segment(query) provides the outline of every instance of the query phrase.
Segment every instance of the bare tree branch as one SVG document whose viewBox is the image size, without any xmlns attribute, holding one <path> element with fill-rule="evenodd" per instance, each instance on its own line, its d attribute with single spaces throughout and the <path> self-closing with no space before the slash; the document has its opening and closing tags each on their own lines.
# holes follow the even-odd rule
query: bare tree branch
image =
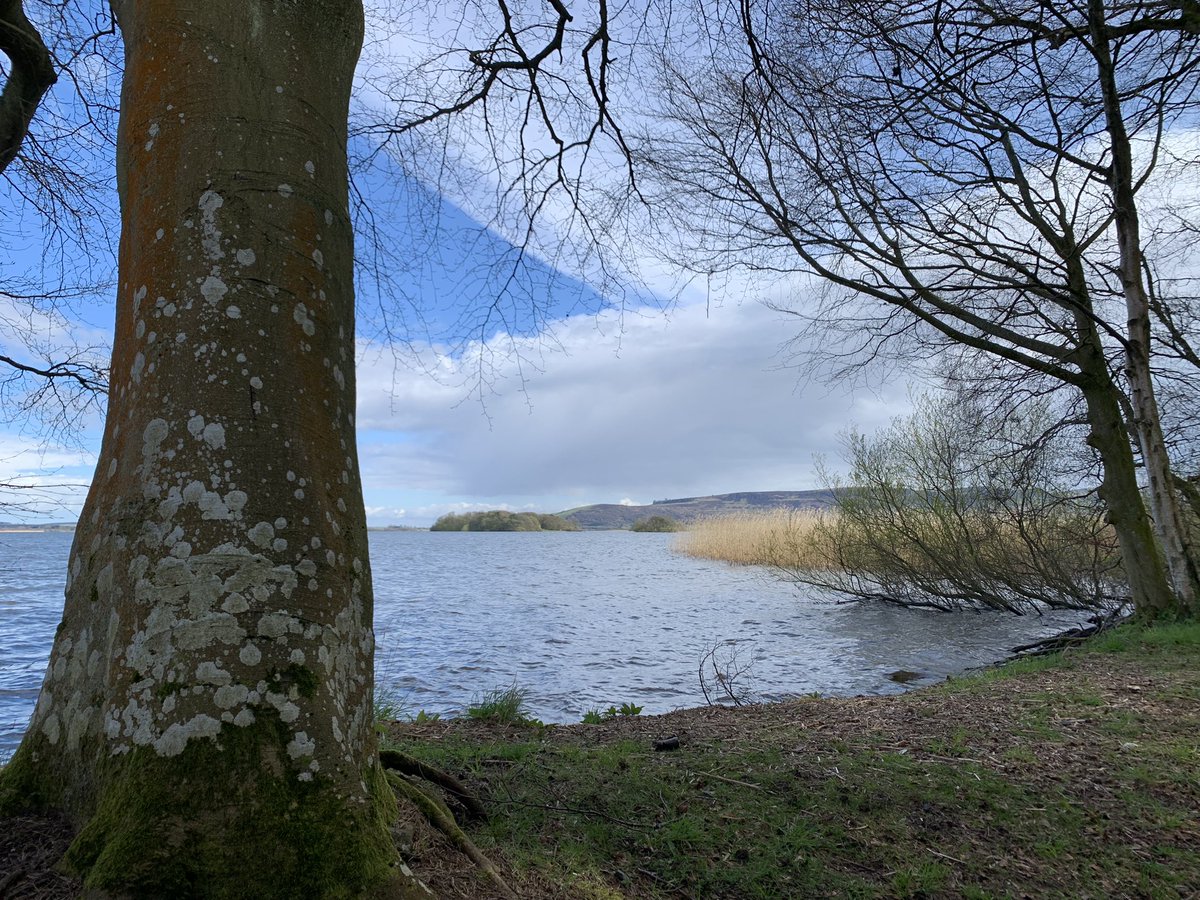
<svg viewBox="0 0 1200 900">
<path fill-rule="evenodd" d="M 50 54 L 39 33 L 25 15 L 21 0 L 0 0 L 0 51 L 10 58 L 12 66 L 0 97 L 0 173 L 16 158 L 36 110 L 44 95 L 57 80 Z"/>
</svg>

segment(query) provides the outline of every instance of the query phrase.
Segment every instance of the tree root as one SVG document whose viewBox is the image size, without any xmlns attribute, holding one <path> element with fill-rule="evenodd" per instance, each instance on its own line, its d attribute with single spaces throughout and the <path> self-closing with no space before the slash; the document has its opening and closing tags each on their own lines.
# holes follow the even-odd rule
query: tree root
<svg viewBox="0 0 1200 900">
<path fill-rule="evenodd" d="M 396 771 L 386 771 L 387 778 L 397 795 L 407 799 L 415 805 L 432 825 L 441 831 L 485 873 L 505 900 L 518 900 L 517 896 L 494 865 L 464 833 L 455 821 L 445 804 L 435 799 L 403 775 Z"/>
<path fill-rule="evenodd" d="M 1047 655 L 1077 646 L 1096 635 L 1130 621 L 1132 617 L 1123 607 L 1106 614 L 1097 614 L 1089 619 L 1090 625 L 1070 629 L 1044 639 L 1012 648 L 1012 659 L 1017 659 Z"/>
<path fill-rule="evenodd" d="M 379 758 L 384 768 L 394 770 L 403 774 L 420 778 L 440 786 L 452 795 L 463 807 L 470 818 L 485 822 L 488 814 L 479 799 L 464 786 L 458 779 L 446 772 L 396 750 L 379 750 Z"/>
</svg>

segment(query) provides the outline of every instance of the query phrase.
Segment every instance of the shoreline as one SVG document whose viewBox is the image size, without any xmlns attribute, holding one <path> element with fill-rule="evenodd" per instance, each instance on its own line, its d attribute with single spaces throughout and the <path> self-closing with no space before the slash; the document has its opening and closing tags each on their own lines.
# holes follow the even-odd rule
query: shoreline
<svg viewBox="0 0 1200 900">
<path fill-rule="evenodd" d="M 630 897 L 919 896 L 934 897 L 1191 895 L 1200 885 L 1200 799 L 1200 623 L 1147 629 L 1125 625 L 1066 652 L 1024 659 L 891 696 L 804 699 L 746 707 L 699 707 L 656 716 L 618 716 L 597 725 L 516 726 L 461 720 L 389 725 L 385 739 L 400 750 L 456 774 L 483 798 L 493 819 L 467 831 L 523 898 Z M 409 816 L 413 836 L 408 861 L 440 897 L 477 900 L 493 895 L 462 858 L 447 859 L 441 839 Z M 656 743 L 678 737 L 678 750 L 658 752 Z"/>
<path fill-rule="evenodd" d="M 467 719 L 381 724 L 381 746 L 399 750 L 458 777 L 485 804 L 488 820 L 461 822 L 467 834 L 525 900 L 809 896 L 943 897 L 1195 895 L 1200 887 L 1200 770 L 1200 623 L 1153 627 L 1121 626 L 1068 651 L 1016 661 L 891 696 L 801 699 L 744 707 L 697 707 L 654 716 L 620 715 L 597 724 L 510 725 Z M 494 886 L 407 802 L 393 831 L 404 861 L 441 897 L 476 900 L 495 897 Z M 78 897 L 80 885 L 53 868 L 72 836 L 51 818 L 21 817 L 0 828 L 0 871 L 22 868 L 21 888 L 44 898 Z"/>
</svg>

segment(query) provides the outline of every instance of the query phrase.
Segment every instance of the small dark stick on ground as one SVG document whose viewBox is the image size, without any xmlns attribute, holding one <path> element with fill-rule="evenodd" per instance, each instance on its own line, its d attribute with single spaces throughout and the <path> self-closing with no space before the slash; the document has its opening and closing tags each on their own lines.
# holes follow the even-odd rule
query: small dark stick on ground
<svg viewBox="0 0 1200 900">
<path fill-rule="evenodd" d="M 680 740 L 678 736 L 673 735 L 668 737 L 655 741 L 653 745 L 653 749 L 658 752 L 667 751 L 671 751 L 680 749 Z"/>
</svg>

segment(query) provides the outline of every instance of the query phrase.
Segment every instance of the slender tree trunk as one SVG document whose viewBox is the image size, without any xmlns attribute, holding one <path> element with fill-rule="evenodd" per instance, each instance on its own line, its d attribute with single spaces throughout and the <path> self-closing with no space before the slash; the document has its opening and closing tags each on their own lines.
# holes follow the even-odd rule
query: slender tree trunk
<svg viewBox="0 0 1200 900">
<path fill-rule="evenodd" d="M 1085 401 L 1090 429 L 1087 442 L 1098 452 L 1103 470 L 1099 493 L 1107 512 L 1107 520 L 1116 534 L 1135 612 L 1146 619 L 1172 615 L 1177 606 L 1162 553 L 1137 480 L 1137 469 L 1120 400 L 1120 389 L 1113 381 L 1100 337 L 1089 314 L 1081 311 L 1075 316 L 1078 335 L 1076 360 L 1084 379 L 1081 389 Z M 1081 267 L 1072 264 L 1072 281 L 1082 309 L 1087 307 L 1086 282 Z"/>
<path fill-rule="evenodd" d="M 1131 146 L 1123 117 L 1113 61 L 1107 39 L 1104 0 L 1089 0 L 1089 23 L 1112 152 L 1110 187 L 1113 199 L 1115 225 L 1119 251 L 1119 271 L 1127 307 L 1126 366 L 1133 417 L 1132 426 L 1137 437 L 1148 482 L 1148 495 L 1155 525 L 1177 600 L 1176 614 L 1186 616 L 1200 615 L 1200 571 L 1179 500 L 1162 430 L 1150 364 L 1151 331 L 1149 302 L 1143 277 L 1139 219 L 1136 204 Z"/>
<path fill-rule="evenodd" d="M 372 593 L 354 431 L 354 340 L 351 224 L 347 210 L 346 129 L 348 97 L 364 26 L 359 0 L 245 0 L 237 3 L 113 0 L 127 53 L 117 160 L 122 216 L 119 289 L 108 417 L 98 467 L 71 551 L 65 610 L 31 727 L 0 783 L 0 810 L 32 805 L 63 809 L 82 827 L 66 858 L 93 890 L 125 896 L 319 897 L 402 890 L 388 828 L 395 802 L 377 764 L 372 727 Z"/>
<path fill-rule="evenodd" d="M 1102 465 L 1102 479 L 1099 493 L 1107 511 L 1107 520 L 1116 534 L 1136 613 L 1147 618 L 1170 616 L 1176 609 L 1176 599 L 1167 575 L 1167 570 L 1137 480 L 1137 470 L 1123 415 L 1113 389 L 1101 383 L 1083 389 L 1090 427 L 1088 442 L 1099 454 Z"/>
</svg>

